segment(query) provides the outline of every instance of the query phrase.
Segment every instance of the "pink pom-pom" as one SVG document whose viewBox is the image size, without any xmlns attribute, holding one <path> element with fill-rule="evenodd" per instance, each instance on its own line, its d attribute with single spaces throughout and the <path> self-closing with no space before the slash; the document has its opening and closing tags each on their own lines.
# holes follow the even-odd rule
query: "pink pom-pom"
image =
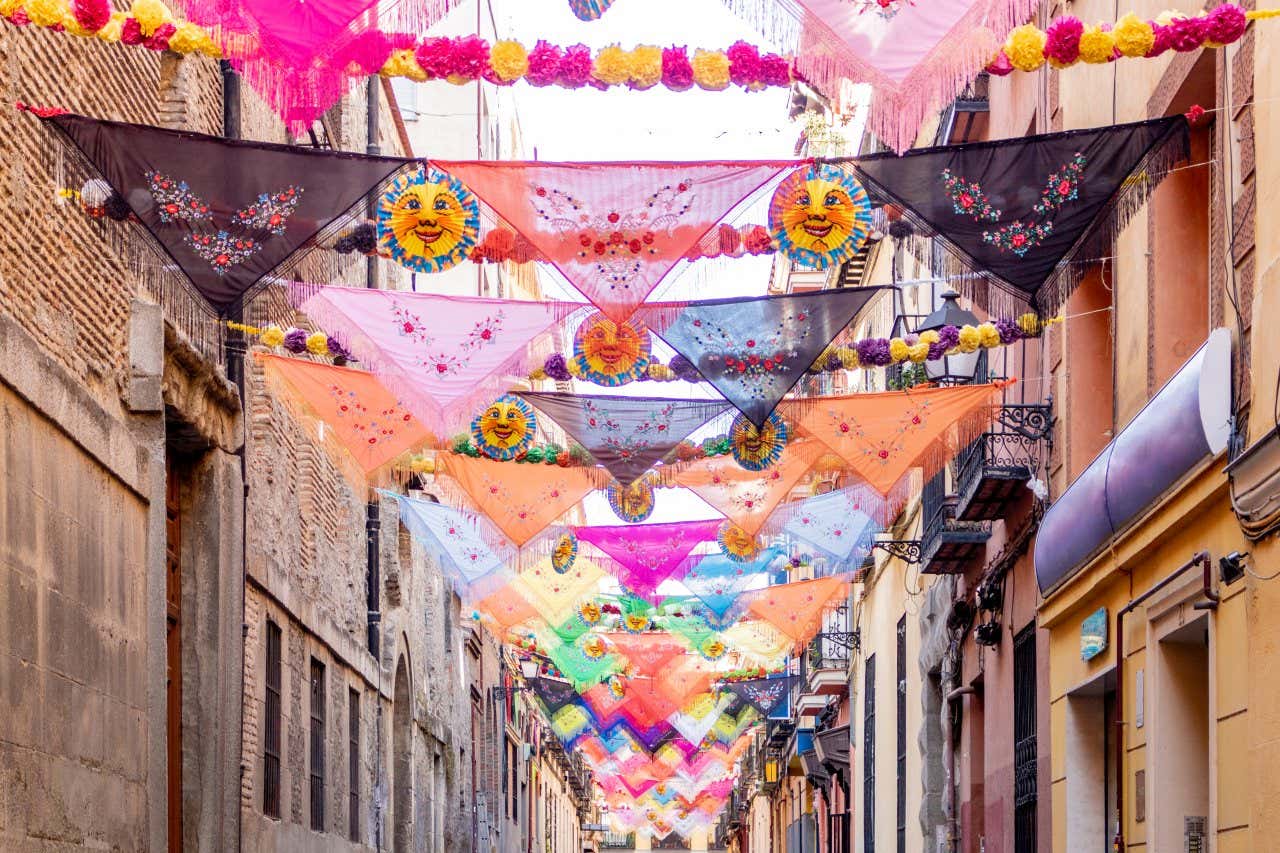
<svg viewBox="0 0 1280 853">
<path fill-rule="evenodd" d="M 1046 58 L 1064 65 L 1070 65 L 1079 59 L 1079 44 L 1085 25 L 1075 16 L 1064 16 L 1054 21 L 1046 30 L 1046 43 L 1043 51 Z"/>
<path fill-rule="evenodd" d="M 427 75 L 432 78 L 442 79 L 447 77 L 453 72 L 454 54 L 454 41 L 447 37 L 432 37 L 424 40 L 415 51 L 415 56 L 420 66 Z"/>
<path fill-rule="evenodd" d="M 754 46 L 743 41 L 737 41 L 726 50 L 726 55 L 730 63 L 730 79 L 732 83 L 739 86 L 748 87 L 760 81 L 761 59 L 758 49 Z"/>
<path fill-rule="evenodd" d="M 669 89 L 676 91 L 685 91 L 692 87 L 694 80 L 692 66 L 688 56 L 686 47 L 672 47 L 664 49 L 662 62 L 663 68 L 662 83 Z"/>
<path fill-rule="evenodd" d="M 411 33 L 400 32 L 388 34 L 391 49 L 394 51 L 415 48 L 417 41 L 417 36 Z"/>
<path fill-rule="evenodd" d="M 1173 32 L 1171 27 L 1161 25 L 1153 21 L 1150 22 L 1153 29 L 1154 40 L 1151 48 L 1145 55 L 1146 58 L 1151 58 L 1158 57 L 1172 48 Z"/>
<path fill-rule="evenodd" d="M 1240 39 L 1243 35 L 1248 25 L 1248 20 L 1243 9 L 1236 5 L 1228 3 L 1215 8 L 1206 15 L 1207 27 L 1207 37 L 1210 41 L 1220 44 L 1230 44 Z"/>
<path fill-rule="evenodd" d="M 488 69 L 490 50 L 488 43 L 478 35 L 468 35 L 457 40 L 454 45 L 454 58 L 452 74 L 463 79 L 472 80 L 480 78 Z"/>
<path fill-rule="evenodd" d="M 1201 48 L 1206 40 L 1207 26 L 1205 20 L 1198 17 L 1175 18 L 1170 24 L 1171 34 L 1171 47 L 1177 52 L 1190 52 Z"/>
<path fill-rule="evenodd" d="M 146 38 L 143 42 L 143 46 L 154 51 L 164 51 L 168 49 L 170 39 L 177 30 L 176 24 L 171 23 L 165 23 L 155 29 L 150 37 Z"/>
<path fill-rule="evenodd" d="M 120 39 L 121 43 L 132 46 L 142 45 L 145 40 L 139 22 L 134 17 L 127 17 L 124 21 L 122 26 Z"/>
<path fill-rule="evenodd" d="M 556 82 L 562 55 L 560 48 L 541 39 L 528 54 L 529 66 L 525 78 L 532 86 L 547 86 Z"/>
<path fill-rule="evenodd" d="M 25 10 L 20 7 L 6 19 L 11 23 L 17 26 L 28 26 L 31 22 Z"/>
<path fill-rule="evenodd" d="M 986 71 L 992 75 L 1002 77 L 1007 76 L 1012 73 L 1014 69 L 1005 51 L 1001 49 L 995 58 L 986 66 Z"/>
<path fill-rule="evenodd" d="M 749 254 L 754 255 L 766 254 L 772 251 L 772 238 L 767 229 L 762 225 L 753 225 L 743 238 L 744 247 Z"/>
<path fill-rule="evenodd" d="M 566 48 L 560 61 L 556 81 L 562 87 L 572 89 L 580 88 L 588 84 L 592 79 L 592 71 L 593 61 L 591 49 L 582 43 Z"/>
<path fill-rule="evenodd" d="M 767 86 L 774 87 L 788 86 L 791 84 L 792 73 L 791 62 L 786 58 L 774 53 L 762 55 L 760 62 L 759 81 Z"/>
<path fill-rule="evenodd" d="M 76 0 L 73 4 L 73 14 L 78 24 L 85 30 L 89 32 L 96 32 L 104 27 L 110 19 L 112 12 L 109 0 Z"/>
</svg>

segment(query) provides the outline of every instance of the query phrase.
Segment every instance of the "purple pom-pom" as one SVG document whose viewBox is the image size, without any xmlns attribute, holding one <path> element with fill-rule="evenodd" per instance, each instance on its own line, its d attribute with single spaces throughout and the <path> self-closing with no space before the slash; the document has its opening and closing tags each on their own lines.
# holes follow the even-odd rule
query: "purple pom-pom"
<svg viewBox="0 0 1280 853">
<path fill-rule="evenodd" d="M 288 351 L 295 354 L 305 353 L 307 350 L 307 331 L 297 328 L 292 328 L 286 333 L 283 344 L 284 348 Z"/>
<path fill-rule="evenodd" d="M 556 381 L 568 381 L 572 378 L 563 355 L 559 353 L 554 353 L 545 360 L 543 369 L 549 378 Z"/>
<path fill-rule="evenodd" d="M 671 360 L 669 367 L 676 376 L 680 379 L 689 382 L 697 382 L 702 381 L 702 376 L 693 363 L 682 355 L 677 354 Z"/>
<path fill-rule="evenodd" d="M 1018 325 L 1016 320 L 1008 318 L 1001 318 L 996 321 L 996 327 L 999 332 L 1002 343 L 1008 345 L 1020 340 L 1023 336 L 1022 330 Z"/>
<path fill-rule="evenodd" d="M 883 338 L 869 338 L 857 342 L 855 346 L 859 360 L 863 365 L 885 366 L 891 363 L 892 359 L 890 353 L 890 342 Z"/>
</svg>

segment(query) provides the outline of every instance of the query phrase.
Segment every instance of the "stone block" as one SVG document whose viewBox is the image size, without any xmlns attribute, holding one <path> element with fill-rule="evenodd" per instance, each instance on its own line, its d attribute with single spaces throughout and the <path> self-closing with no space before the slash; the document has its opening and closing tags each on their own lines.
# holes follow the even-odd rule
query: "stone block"
<svg viewBox="0 0 1280 853">
<path fill-rule="evenodd" d="M 7 710 L 0 714 L 0 743 L 6 742 L 23 745 L 34 745 L 37 741 L 42 706 L 40 685 L 41 677 L 39 671 L 32 662 L 6 654 L 0 654 L 0 706 Z"/>
<path fill-rule="evenodd" d="M 41 621 L 37 606 L 36 583 L 32 577 L 6 568 L 0 562 L 0 653 L 8 653 L 29 662 L 35 662 L 37 654 L 37 639 L 40 635 Z"/>
<path fill-rule="evenodd" d="M 52 755 L 61 756 L 94 767 L 102 766 L 104 751 L 104 696 L 97 691 L 51 672 L 45 672 L 40 718 L 41 735 L 39 742 L 44 751 Z"/>
<path fill-rule="evenodd" d="M 131 302 L 128 329 L 129 376 L 125 396 L 127 407 L 135 413 L 157 413 L 163 411 L 162 379 L 164 366 L 164 321 L 161 306 L 135 299 Z"/>
</svg>

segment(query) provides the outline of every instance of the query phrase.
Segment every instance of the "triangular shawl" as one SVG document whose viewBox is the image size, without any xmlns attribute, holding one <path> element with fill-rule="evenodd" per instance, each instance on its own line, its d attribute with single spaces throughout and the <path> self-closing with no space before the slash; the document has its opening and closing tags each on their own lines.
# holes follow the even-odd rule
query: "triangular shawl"
<svg viewBox="0 0 1280 853">
<path fill-rule="evenodd" d="M 598 565 L 589 559 L 580 557 L 567 572 L 559 573 L 552 568 L 549 559 L 544 560 L 516 576 L 510 586 L 536 609 L 548 623 L 555 626 L 574 617 L 578 601 L 596 590 L 604 573 Z"/>
<path fill-rule="evenodd" d="M 751 586 L 784 552 L 779 548 L 768 548 L 760 552 L 755 559 L 747 562 L 739 562 L 720 554 L 706 556 L 685 575 L 682 581 L 686 588 L 719 617 L 723 617 L 744 590 Z"/>
<path fill-rule="evenodd" d="M 569 682 L 542 677 L 536 677 L 529 682 L 535 694 L 543 703 L 547 709 L 549 716 L 554 714 L 562 708 L 578 699 L 578 693 Z"/>
<path fill-rule="evenodd" d="M 784 171 L 797 165 L 797 161 L 583 163 L 451 161 L 431 161 L 432 166 L 456 176 L 503 219 L 539 249 L 556 270 L 615 322 L 625 320 L 682 258 L 714 226 Z"/>
<path fill-rule="evenodd" d="M 663 632 L 647 632 L 639 634 L 633 634 L 626 632 L 614 632 L 607 635 L 608 640 L 631 665 L 637 675 L 653 676 L 666 667 L 672 660 L 685 654 L 687 650 L 685 645 L 670 634 Z"/>
<path fill-rule="evenodd" d="M 670 667 L 659 676 L 658 685 L 664 695 L 678 706 L 683 706 L 693 695 L 705 692 L 711 684 L 713 677 L 707 666 L 699 657 L 686 658 L 682 665 Z"/>
<path fill-rule="evenodd" d="M 345 346 L 386 385 L 400 393 L 417 416 L 443 435 L 470 418 L 473 409 L 485 406 L 508 389 L 510 377 L 544 358 L 555 345 L 548 334 L 560 321 L 581 306 L 575 303 L 522 301 L 297 284 L 292 287 L 293 302 L 325 331 L 338 334 Z"/>
<path fill-rule="evenodd" d="M 902 208 L 923 237 L 933 237 L 992 285 L 1047 316 L 1063 304 L 1084 268 L 1083 262 L 1112 254 L 1113 240 L 1129 216 L 1137 209 L 1175 164 L 1189 155 L 1189 140 L 1186 117 L 1178 115 L 1142 122 L 1012 139 L 923 149 L 897 156 L 882 154 L 861 158 L 855 163 L 859 176 L 875 200 Z M 989 311 L 1003 310 L 1006 305 L 979 297 Z"/>
<path fill-rule="evenodd" d="M 924 467 L 927 480 L 949 461 L 952 452 L 978 436 L 991 422 L 996 395 L 1002 386 L 993 384 L 916 388 L 901 391 L 828 397 L 783 405 L 783 415 L 793 420 L 804 433 L 825 444 L 845 461 L 857 475 L 882 495 L 889 495 L 912 467 Z"/>
<path fill-rule="evenodd" d="M 846 288 L 808 293 L 748 298 L 718 299 L 689 302 L 670 320 L 670 308 L 641 308 L 640 315 L 670 345 L 686 359 L 759 429 L 785 395 L 792 389 L 827 346 L 844 330 L 869 300 L 879 292 L 878 288 Z"/>
<path fill-rule="evenodd" d="M 784 526 L 785 532 L 820 551 L 840 564 L 862 558 L 878 526 L 874 519 L 862 510 L 864 487 L 837 490 L 800 501 L 794 508 L 794 515 Z"/>
<path fill-rule="evenodd" d="M 258 353 L 258 358 L 266 369 L 268 381 L 272 388 L 284 391 L 301 412 L 320 419 L 366 475 L 427 443 L 432 434 L 402 405 L 400 400 L 366 372 L 302 359 Z"/>
<path fill-rule="evenodd" d="M 720 520 L 644 525 L 625 525 L 582 527 L 574 529 L 580 541 L 590 544 L 610 557 L 620 582 L 633 593 L 647 597 L 652 596 L 663 581 L 672 578 L 678 579 L 689 567 L 688 556 L 699 544 L 714 540 Z"/>
<path fill-rule="evenodd" d="M 790 675 L 781 677 L 761 678 L 726 683 L 726 687 L 745 700 L 760 713 L 762 717 L 768 718 L 789 696 L 792 686 L 799 680 L 799 676 Z"/>
<path fill-rule="evenodd" d="M 43 119 L 127 204 L 144 245 L 154 249 L 160 260 L 150 265 L 181 273 L 177 278 L 196 291 L 214 312 L 222 315 L 249 297 L 275 273 L 279 275 L 296 263 L 303 253 L 349 224 L 347 213 L 402 167 L 405 160 L 231 139 L 63 114 Z"/>
<path fill-rule="evenodd" d="M 517 546 L 521 547 L 581 500 L 595 485 L 591 470 L 582 468 L 565 468 L 541 465 L 523 465 L 514 473 L 510 463 L 451 454 L 441 455 L 438 462 L 444 473 L 460 486 L 476 505 Z"/>
<path fill-rule="evenodd" d="M 793 442 L 787 446 L 779 462 L 762 472 L 746 471 L 730 456 L 712 457 L 701 460 L 676 474 L 674 482 L 693 491 L 750 535 L 756 535 L 764 525 L 773 509 L 784 499 L 806 474 L 822 452 L 817 442 Z"/>
<path fill-rule="evenodd" d="M 466 586 L 471 586 L 486 576 L 498 571 L 505 565 L 505 558 L 491 548 L 486 540 L 493 540 L 481 528 L 481 520 L 443 504 L 397 495 L 389 495 L 397 499 L 401 520 L 413 536 L 439 557 L 445 570 Z"/>
<path fill-rule="evenodd" d="M 715 725 L 720 716 L 733 700 L 729 695 L 723 694 L 718 697 L 712 693 L 702 693 L 688 700 L 679 713 L 673 715 L 670 721 L 672 725 L 684 738 L 693 743 L 701 743 Z"/>
<path fill-rule="evenodd" d="M 797 75 L 833 99 L 840 93 L 843 81 L 869 86 L 867 127 L 894 151 L 903 151 L 913 145 L 922 124 L 942 106 L 955 100 L 995 55 L 1008 32 L 1031 17 L 1038 4 L 1032 0 L 761 0 L 723 0 L 731 8 L 779 48 L 793 56 Z"/>
<path fill-rule="evenodd" d="M 753 615 L 768 622 L 798 645 L 811 639 L 821 628 L 822 614 L 825 609 L 848 594 L 849 583 L 844 576 L 828 577 L 771 586 L 754 594 L 748 608 Z"/>
<path fill-rule="evenodd" d="M 496 591 L 477 603 L 476 610 L 498 630 L 489 629 L 499 640 L 505 640 L 508 633 L 517 626 L 541 617 L 537 609 L 509 584 Z"/>
<path fill-rule="evenodd" d="M 599 395 L 581 395 L 545 392 L 520 392 L 521 396 L 558 423 L 624 486 L 628 486 L 671 452 L 681 442 L 705 423 L 729 410 L 729 405 L 721 401 Z"/>
</svg>

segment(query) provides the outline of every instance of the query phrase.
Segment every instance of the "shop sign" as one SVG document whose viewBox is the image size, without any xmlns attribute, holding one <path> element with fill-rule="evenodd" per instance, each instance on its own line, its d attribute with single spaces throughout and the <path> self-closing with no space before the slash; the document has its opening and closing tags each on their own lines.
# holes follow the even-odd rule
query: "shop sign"
<svg viewBox="0 0 1280 853">
<path fill-rule="evenodd" d="M 1097 656 L 1107 648 L 1108 636 L 1108 615 L 1107 610 L 1104 606 L 1086 617 L 1081 624 L 1081 659 L 1087 661 Z"/>
</svg>

